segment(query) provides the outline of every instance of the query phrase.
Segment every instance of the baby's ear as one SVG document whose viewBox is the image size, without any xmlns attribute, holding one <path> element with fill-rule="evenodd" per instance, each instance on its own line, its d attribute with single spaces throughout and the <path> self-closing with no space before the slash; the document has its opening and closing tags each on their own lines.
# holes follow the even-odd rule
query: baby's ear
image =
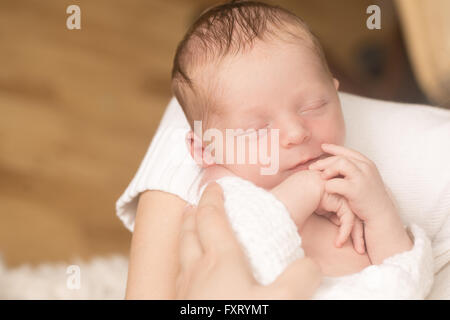
<svg viewBox="0 0 450 320">
<path fill-rule="evenodd" d="M 339 87 L 339 81 L 335 78 L 333 78 L 333 82 L 336 89 L 337 91 Z"/>
<path fill-rule="evenodd" d="M 186 138 L 186 144 L 188 149 L 191 156 L 197 164 L 203 168 L 205 168 L 215 164 L 214 158 L 211 153 L 206 151 L 202 144 L 202 141 L 192 130 L 187 133 Z"/>
</svg>

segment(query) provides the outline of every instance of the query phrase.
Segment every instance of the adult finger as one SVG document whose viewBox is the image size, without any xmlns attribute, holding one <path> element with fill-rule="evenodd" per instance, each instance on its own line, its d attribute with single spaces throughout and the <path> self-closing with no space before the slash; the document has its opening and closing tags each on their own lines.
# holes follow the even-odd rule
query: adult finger
<svg viewBox="0 0 450 320">
<path fill-rule="evenodd" d="M 196 233 L 195 214 L 196 209 L 192 207 L 186 210 L 184 214 L 181 228 L 179 250 L 179 255 L 180 271 L 189 274 L 189 273 L 197 261 L 201 258 L 203 254 L 200 242 Z"/>
<path fill-rule="evenodd" d="M 190 231 L 195 231 L 196 227 L 195 216 L 194 216 L 196 209 L 196 207 L 192 206 L 188 206 L 185 210 L 183 214 L 181 229 L 181 232 Z"/>
<path fill-rule="evenodd" d="M 224 201 L 222 188 L 217 183 L 213 182 L 208 184 L 203 193 L 200 200 L 197 211 L 197 230 L 201 245 L 205 252 L 208 251 L 214 251 L 220 254 L 227 253 L 237 253 L 241 250 L 236 238 L 232 230 L 225 212 L 224 205 Z"/>
</svg>

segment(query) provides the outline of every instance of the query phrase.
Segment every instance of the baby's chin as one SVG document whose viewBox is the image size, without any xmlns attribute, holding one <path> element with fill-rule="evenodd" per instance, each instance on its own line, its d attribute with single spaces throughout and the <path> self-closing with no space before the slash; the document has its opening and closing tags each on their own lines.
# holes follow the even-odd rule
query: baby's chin
<svg viewBox="0 0 450 320">
<path fill-rule="evenodd" d="M 278 171 L 271 174 L 263 174 L 263 167 L 243 165 L 243 167 L 237 166 L 222 166 L 222 168 L 227 170 L 230 175 L 234 175 L 249 181 L 259 187 L 266 189 L 271 189 L 277 186 L 291 175 L 296 172 L 304 170 L 308 170 L 308 165 L 299 166 L 294 169 L 283 169 L 279 168 Z"/>
<path fill-rule="evenodd" d="M 246 179 L 250 181 L 259 187 L 270 190 L 278 185 L 291 175 L 292 173 L 285 171 L 281 171 L 280 169 L 280 171 L 274 174 L 268 175 L 264 175 L 260 174 L 250 177 L 243 177 Z"/>
</svg>

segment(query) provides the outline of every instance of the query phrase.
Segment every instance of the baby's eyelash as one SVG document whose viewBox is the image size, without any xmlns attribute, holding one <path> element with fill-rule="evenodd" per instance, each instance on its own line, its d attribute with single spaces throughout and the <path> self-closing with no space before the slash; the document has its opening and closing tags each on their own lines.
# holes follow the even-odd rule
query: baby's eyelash
<svg viewBox="0 0 450 320">
<path fill-rule="evenodd" d="M 313 111 L 319 109 L 327 104 L 325 103 L 327 102 L 322 102 L 318 103 L 319 104 L 312 106 L 314 107 L 309 107 L 305 109 L 304 108 L 300 108 L 299 111 L 299 113 L 305 113 L 303 112 Z"/>
<path fill-rule="evenodd" d="M 268 124 L 264 124 L 266 125 L 254 126 L 250 127 L 252 128 L 247 128 L 242 135 L 245 136 L 250 136 L 255 135 L 256 137 L 266 135 L 268 130 L 270 130 L 270 125 Z"/>
</svg>

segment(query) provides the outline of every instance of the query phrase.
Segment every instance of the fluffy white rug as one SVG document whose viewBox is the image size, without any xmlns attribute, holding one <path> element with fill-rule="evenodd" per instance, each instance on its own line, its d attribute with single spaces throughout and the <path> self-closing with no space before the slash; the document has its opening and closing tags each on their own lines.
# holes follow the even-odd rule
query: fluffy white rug
<svg viewBox="0 0 450 320">
<path fill-rule="evenodd" d="M 35 267 L 25 265 L 15 268 L 7 268 L 0 257 L 0 300 L 9 299 L 123 299 L 125 295 L 128 259 L 123 256 L 97 257 L 88 262 L 75 261 L 71 264 L 63 263 L 42 264 Z M 436 275 L 433 291 L 427 299 L 450 299 L 450 293 L 448 289 L 448 282 L 444 279 L 450 279 L 450 267 Z M 71 288 L 76 282 L 72 282 L 76 269 L 79 269 L 79 289 Z M 79 268 L 68 268 L 72 265 L 77 265 Z"/>
<path fill-rule="evenodd" d="M 65 263 L 43 264 L 33 267 L 26 265 L 20 266 L 16 268 L 7 268 L 0 257 L 0 299 L 123 299 L 125 294 L 128 261 L 126 257 L 122 256 L 111 256 L 109 257 L 97 257 L 88 262 L 76 261 L 70 264 Z"/>
</svg>

